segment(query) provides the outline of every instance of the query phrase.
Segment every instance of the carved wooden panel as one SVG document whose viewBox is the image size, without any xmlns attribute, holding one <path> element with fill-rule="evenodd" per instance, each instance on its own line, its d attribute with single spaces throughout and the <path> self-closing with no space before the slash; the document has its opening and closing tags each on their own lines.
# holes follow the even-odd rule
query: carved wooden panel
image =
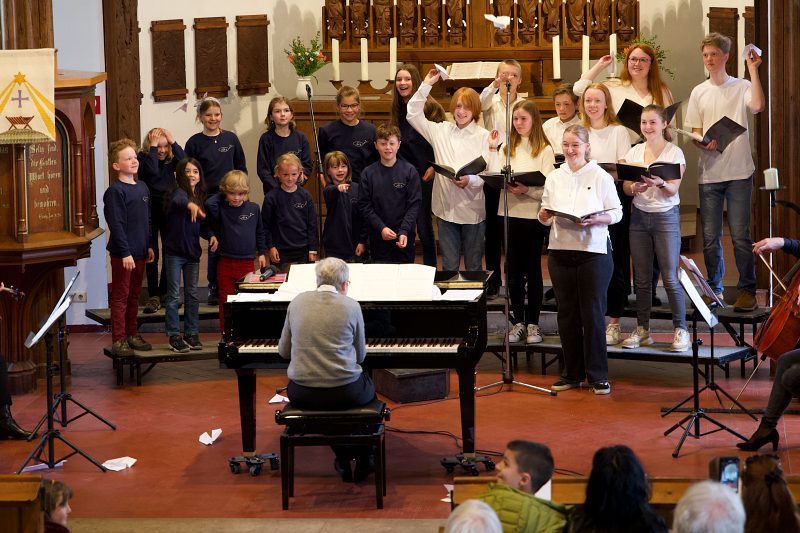
<svg viewBox="0 0 800 533">
<path fill-rule="evenodd" d="M 216 97 L 226 97 L 230 88 L 228 84 L 227 41 L 227 24 L 224 17 L 194 18 L 195 48 L 195 94 L 199 99 L 205 94 Z"/>
<path fill-rule="evenodd" d="M 738 37 L 738 19 L 739 17 L 737 8 L 724 8 L 710 7 L 708 15 L 709 21 L 709 31 L 719 33 L 728 37 L 731 39 L 731 51 L 726 65 L 727 73 L 737 75 L 738 71 L 737 63 Z"/>
<path fill-rule="evenodd" d="M 156 102 L 183 100 L 189 92 L 186 86 L 184 31 L 186 27 L 181 19 L 151 21 L 152 56 L 153 70 L 153 97 Z"/>
<path fill-rule="evenodd" d="M 2 30 L 3 40 L 2 49 L 21 49 L 50 48 L 54 47 L 52 8 L 52 0 L 2 0 L 3 5 Z"/>
<path fill-rule="evenodd" d="M 266 14 L 262 15 L 245 15 L 236 17 L 237 39 L 237 83 L 236 88 L 239 96 L 260 95 L 268 93 L 270 87 L 269 74 L 269 61 L 268 28 L 270 23 Z"/>
<path fill-rule="evenodd" d="M 141 95 L 140 60 L 139 53 L 138 0 L 103 0 L 103 8 L 105 63 L 108 79 L 106 86 L 106 95 L 108 140 L 116 140 L 122 138 L 141 139 L 140 115 Z"/>
</svg>

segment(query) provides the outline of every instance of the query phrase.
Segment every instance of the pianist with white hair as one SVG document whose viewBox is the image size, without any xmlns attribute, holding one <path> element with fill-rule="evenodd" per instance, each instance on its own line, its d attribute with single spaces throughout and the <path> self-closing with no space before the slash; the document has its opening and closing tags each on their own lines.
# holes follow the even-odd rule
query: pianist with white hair
<svg viewBox="0 0 800 533">
<path fill-rule="evenodd" d="M 373 382 L 360 365 L 366 357 L 366 348 L 363 313 L 358 302 L 346 296 L 349 284 L 349 268 L 343 260 L 330 257 L 317 262 L 315 267 L 317 290 L 298 294 L 289 304 L 278 348 L 280 356 L 289 360 L 287 393 L 292 406 L 309 409 L 345 409 L 370 403 L 376 396 Z M 336 455 L 335 467 L 345 481 L 362 481 L 372 470 L 372 458 L 369 453 L 369 448 L 337 447 L 333 448 Z M 356 461 L 355 472 L 351 471 L 350 462 L 354 457 Z"/>
</svg>

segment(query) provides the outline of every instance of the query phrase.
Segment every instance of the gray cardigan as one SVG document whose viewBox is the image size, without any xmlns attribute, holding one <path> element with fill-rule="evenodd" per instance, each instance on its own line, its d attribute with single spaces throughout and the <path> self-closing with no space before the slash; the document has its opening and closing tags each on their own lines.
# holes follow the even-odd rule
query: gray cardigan
<svg viewBox="0 0 800 533">
<path fill-rule="evenodd" d="M 331 388 L 346 385 L 357 380 L 363 372 L 359 363 L 364 361 L 366 350 L 363 316 L 359 302 L 331 290 L 331 286 L 322 286 L 322 290 L 305 292 L 296 296 L 289 305 L 278 349 L 279 354 L 290 361 L 287 374 L 289 378 L 297 384 L 309 387 Z"/>
</svg>

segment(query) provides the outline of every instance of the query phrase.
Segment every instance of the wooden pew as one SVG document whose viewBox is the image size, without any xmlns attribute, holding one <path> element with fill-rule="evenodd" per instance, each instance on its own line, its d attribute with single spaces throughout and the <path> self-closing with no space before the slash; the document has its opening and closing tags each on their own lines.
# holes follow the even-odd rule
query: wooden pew
<svg viewBox="0 0 800 533">
<path fill-rule="evenodd" d="M 39 489 L 41 485 L 42 477 L 37 475 L 0 475 L 0 531 L 12 531 L 22 533 L 36 533 L 44 531 L 44 523 L 42 506 L 39 499 Z"/>
</svg>

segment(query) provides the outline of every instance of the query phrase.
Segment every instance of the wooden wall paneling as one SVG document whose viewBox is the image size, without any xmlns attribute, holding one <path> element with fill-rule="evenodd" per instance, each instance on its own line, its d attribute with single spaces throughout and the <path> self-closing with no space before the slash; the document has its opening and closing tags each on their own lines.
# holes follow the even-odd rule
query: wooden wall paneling
<svg viewBox="0 0 800 533">
<path fill-rule="evenodd" d="M 137 141 L 141 139 L 140 112 L 141 101 L 143 97 L 141 93 L 140 62 L 139 51 L 138 0 L 103 0 L 104 46 L 105 65 L 108 78 L 106 85 L 107 129 L 109 142 L 127 137 Z"/>
<path fill-rule="evenodd" d="M 237 41 L 237 75 L 238 81 L 236 88 L 239 96 L 259 95 L 267 94 L 271 85 L 269 79 L 269 58 L 268 29 L 270 22 L 266 14 L 261 15 L 244 15 L 236 17 Z"/>
<path fill-rule="evenodd" d="M 193 23 L 195 47 L 195 92 L 198 99 L 205 94 L 218 98 L 227 96 L 230 88 L 228 84 L 227 33 L 228 25 L 224 17 L 209 17 L 205 18 L 195 18 Z"/>
<path fill-rule="evenodd" d="M 169 101 L 182 101 L 187 97 L 188 91 L 186 87 L 184 31 L 186 27 L 181 19 L 151 21 L 152 58 L 153 68 L 153 97 L 156 102 Z"/>
<path fill-rule="evenodd" d="M 54 48 L 52 9 L 52 0 L 2 0 L 3 16 L 2 41 L 3 49 L 21 49 Z"/>
<path fill-rule="evenodd" d="M 737 8 L 726 8 L 710 7 L 707 15 L 709 19 L 709 31 L 719 33 L 728 37 L 731 39 L 731 51 L 726 66 L 727 72 L 735 75 L 738 71 L 738 55 L 736 51 L 738 50 L 738 22 L 739 16 Z"/>
</svg>

